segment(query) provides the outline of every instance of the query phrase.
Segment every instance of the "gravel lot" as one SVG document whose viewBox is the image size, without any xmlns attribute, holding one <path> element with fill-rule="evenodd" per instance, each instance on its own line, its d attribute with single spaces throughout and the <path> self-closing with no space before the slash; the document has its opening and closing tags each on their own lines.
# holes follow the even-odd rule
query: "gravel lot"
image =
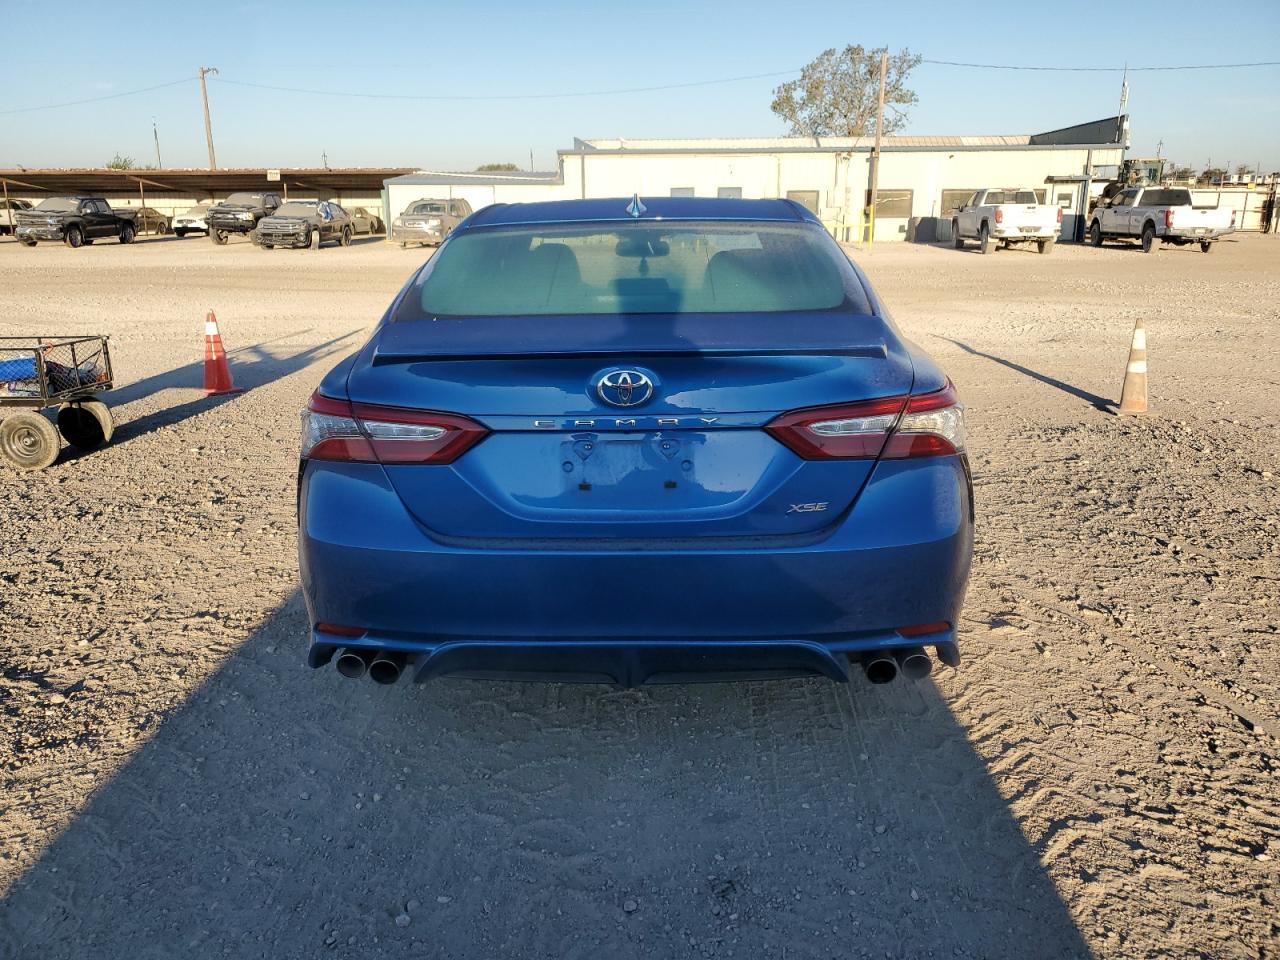
<svg viewBox="0 0 1280 960">
<path fill-rule="evenodd" d="M 977 553 L 963 628 L 964 666 L 919 684 L 780 682 L 617 691 L 587 686 L 453 682 L 380 688 L 302 665 L 305 616 L 295 585 L 296 412 L 329 365 L 353 348 L 424 253 L 368 241 L 347 249 L 269 252 L 193 239 L 26 250 L 0 239 L 0 329 L 11 334 L 110 332 L 119 380 L 116 443 L 31 476 L 0 469 L 0 958 L 469 958 L 1280 957 L 1280 650 L 1280 435 L 1280 239 L 1245 235 L 1214 251 L 1069 248 L 993 255 L 900 245 L 857 254 L 909 335 L 943 361 L 969 403 L 979 511 Z M 1134 318 L 1148 323 L 1153 415 L 1119 420 L 1096 405 L 1117 396 Z M 207 400 L 199 393 L 204 312 L 215 308 L 243 395 Z"/>
</svg>

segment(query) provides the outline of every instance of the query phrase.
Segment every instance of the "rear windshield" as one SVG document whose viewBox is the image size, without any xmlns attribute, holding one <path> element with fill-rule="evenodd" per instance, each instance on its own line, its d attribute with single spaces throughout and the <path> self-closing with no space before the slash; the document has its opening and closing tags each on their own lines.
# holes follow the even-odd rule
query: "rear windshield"
<svg viewBox="0 0 1280 960">
<path fill-rule="evenodd" d="M 547 224 L 468 231 L 454 236 L 429 263 L 397 311 L 396 321 L 443 317 L 793 312 L 830 310 L 841 307 L 863 315 L 871 310 L 843 253 L 824 231 L 814 225 L 738 222 L 668 223 L 648 222 L 583 226 Z"/>
<path fill-rule="evenodd" d="M 1191 195 L 1189 190 L 1183 189 L 1148 189 L 1142 194 L 1142 206 L 1179 206 L 1191 204 Z"/>
</svg>

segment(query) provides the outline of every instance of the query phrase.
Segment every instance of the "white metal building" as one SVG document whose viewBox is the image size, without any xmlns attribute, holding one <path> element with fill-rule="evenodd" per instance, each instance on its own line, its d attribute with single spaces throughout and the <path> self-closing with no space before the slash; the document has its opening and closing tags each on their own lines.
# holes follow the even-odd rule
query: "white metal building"
<svg viewBox="0 0 1280 960">
<path fill-rule="evenodd" d="M 422 171 L 386 180 L 388 214 L 393 217 L 418 198 L 466 198 L 475 210 L 492 203 L 584 198 L 679 195 L 794 199 L 815 212 L 832 229 L 857 231 L 867 202 L 873 138 L 774 138 L 674 140 L 576 139 L 572 149 L 559 151 L 557 171 L 538 173 L 443 173 Z M 1071 213 L 1082 210 L 1089 175 L 1101 180 L 1115 176 L 1123 157 L 1127 118 L 1115 117 L 1060 130 L 1031 135 L 936 137 L 924 136 L 885 137 L 882 146 L 875 232 L 877 241 L 946 236 L 952 210 L 976 189 L 986 186 L 1030 186 Z"/>
</svg>

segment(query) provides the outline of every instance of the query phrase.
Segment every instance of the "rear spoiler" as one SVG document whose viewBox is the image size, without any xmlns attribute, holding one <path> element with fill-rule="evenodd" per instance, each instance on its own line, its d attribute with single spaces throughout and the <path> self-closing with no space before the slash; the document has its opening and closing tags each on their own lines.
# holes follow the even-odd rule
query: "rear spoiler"
<svg viewBox="0 0 1280 960">
<path fill-rule="evenodd" d="M 372 359 L 373 366 L 426 362 L 477 361 L 507 360 L 512 361 L 541 360 L 568 360 L 588 358 L 607 359 L 622 359 L 632 362 L 647 358 L 702 357 L 783 357 L 806 356 L 858 357 L 870 359 L 886 359 L 888 352 L 884 343 L 833 348 L 712 348 L 701 350 L 684 347 L 667 350 L 651 348 L 631 351 L 612 349 L 557 350 L 509 352 L 458 352 L 388 351 L 377 348 Z"/>
</svg>

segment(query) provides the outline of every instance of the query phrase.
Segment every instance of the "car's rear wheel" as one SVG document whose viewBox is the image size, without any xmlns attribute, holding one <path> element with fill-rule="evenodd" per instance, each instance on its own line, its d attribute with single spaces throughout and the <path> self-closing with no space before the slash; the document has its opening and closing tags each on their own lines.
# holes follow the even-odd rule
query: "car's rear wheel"
<svg viewBox="0 0 1280 960">
<path fill-rule="evenodd" d="M 33 239 L 20 237 L 19 241 L 23 246 L 30 247 L 34 247 L 37 245 L 37 241 Z"/>
<path fill-rule="evenodd" d="M 1099 222 L 1095 220 L 1091 224 L 1089 230 L 1089 240 L 1092 247 L 1101 247 L 1103 240 L 1102 234 Z"/>
<path fill-rule="evenodd" d="M 965 245 L 964 238 L 961 236 L 959 228 L 958 220 L 952 222 L 953 242 L 955 249 L 963 249 Z"/>
<path fill-rule="evenodd" d="M 13 467 L 20 470 L 36 470 L 48 467 L 57 459 L 61 446 L 57 430 L 48 419 L 36 412 L 24 411 L 9 416 L 0 421 L 0 456 Z"/>
<path fill-rule="evenodd" d="M 119 238 L 119 242 L 123 244 L 128 244 L 133 242 L 135 238 L 135 229 L 132 225 L 126 224 L 121 227 Z"/>
<path fill-rule="evenodd" d="M 184 229 L 178 228 L 180 229 L 175 229 L 174 233 L 177 238 L 182 239 L 186 237 L 187 231 Z"/>
<path fill-rule="evenodd" d="M 1213 244 L 1209 241 L 1200 241 L 1200 247 L 1201 251 L 1206 254 L 1211 252 L 1213 248 Z"/>
<path fill-rule="evenodd" d="M 1055 242 L 1054 239 L 1046 239 L 1046 240 L 1037 241 L 1038 251 L 1041 255 L 1047 255 L 1053 252 Z"/>
<path fill-rule="evenodd" d="M 64 241 L 66 245 L 72 248 L 78 248 L 82 246 L 84 241 L 84 236 L 82 230 L 77 226 L 74 225 L 67 228 L 64 234 Z"/>
<path fill-rule="evenodd" d="M 344 247 L 350 247 L 352 240 L 352 230 L 349 226 L 343 228 L 340 237 L 340 244 Z"/>
<path fill-rule="evenodd" d="M 1143 253 L 1153 253 L 1157 249 L 1157 245 L 1155 235 L 1155 229 L 1153 225 L 1149 223 L 1144 226 L 1141 237 L 1141 248 Z"/>
<path fill-rule="evenodd" d="M 980 251 L 983 255 L 994 253 L 997 245 L 991 241 L 988 224 L 983 223 L 980 229 L 979 243 Z"/>
<path fill-rule="evenodd" d="M 210 233 L 210 237 L 215 245 L 225 245 L 228 240 L 228 236 L 226 230 L 214 229 Z"/>
</svg>

